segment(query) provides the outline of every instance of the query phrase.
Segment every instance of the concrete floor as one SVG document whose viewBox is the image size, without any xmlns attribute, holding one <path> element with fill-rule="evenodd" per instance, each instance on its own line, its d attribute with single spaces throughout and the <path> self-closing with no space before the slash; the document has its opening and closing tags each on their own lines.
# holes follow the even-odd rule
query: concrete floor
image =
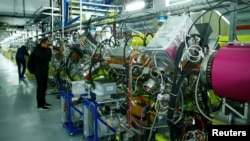
<svg viewBox="0 0 250 141">
<path fill-rule="evenodd" d="M 47 94 L 46 96 L 47 102 L 53 105 L 48 111 L 38 111 L 36 105 L 36 85 L 33 78 L 27 78 L 23 80 L 18 79 L 17 67 L 13 61 L 6 59 L 0 52 L 0 120 L 0 141 L 83 141 L 83 133 L 73 134 L 75 135 L 70 136 L 66 129 L 61 125 L 63 125 L 61 119 L 62 116 L 60 100 L 56 98 L 56 95 L 52 94 Z"/>
</svg>

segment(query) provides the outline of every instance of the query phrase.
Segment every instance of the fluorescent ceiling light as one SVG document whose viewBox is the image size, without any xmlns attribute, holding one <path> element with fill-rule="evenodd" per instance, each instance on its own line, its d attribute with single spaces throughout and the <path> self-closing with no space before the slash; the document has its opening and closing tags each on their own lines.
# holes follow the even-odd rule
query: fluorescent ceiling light
<svg viewBox="0 0 250 141">
<path fill-rule="evenodd" d="M 193 0 L 186 0 L 182 1 L 184 0 L 178 0 L 180 1 L 175 1 L 169 5 L 175 5 L 187 3 Z"/>
<path fill-rule="evenodd" d="M 144 0 L 136 0 L 138 1 L 133 1 L 129 2 L 126 6 L 126 10 L 128 11 L 132 11 L 139 10 L 145 7 L 145 3 Z"/>
<path fill-rule="evenodd" d="M 165 6 L 168 7 L 170 3 L 170 0 L 165 0 Z"/>
</svg>

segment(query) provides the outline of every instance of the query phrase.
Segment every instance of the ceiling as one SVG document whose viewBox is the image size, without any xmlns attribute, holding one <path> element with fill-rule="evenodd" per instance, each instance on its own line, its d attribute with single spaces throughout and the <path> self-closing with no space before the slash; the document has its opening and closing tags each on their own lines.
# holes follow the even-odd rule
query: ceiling
<svg viewBox="0 0 250 141">
<path fill-rule="evenodd" d="M 17 28 L 20 27 L 20 28 L 26 24 L 31 19 L 35 18 L 38 16 L 36 12 L 42 7 L 49 7 L 53 4 L 55 5 L 59 3 L 60 0 L 4 0 L 0 0 L 1 5 L 0 6 L 0 27 L 6 26 L 17 27 Z M 123 5 L 125 1 L 129 1 L 127 0 L 105 0 L 111 2 L 112 2 L 113 5 Z M 182 0 L 171 0 L 171 2 L 177 2 Z M 154 0 L 147 0 L 147 2 L 151 2 Z M 54 3 L 50 2 L 53 1 L 54 1 Z"/>
<path fill-rule="evenodd" d="M 42 6 L 49 7 L 50 5 L 50 0 L 39 0 L 39 3 L 37 3 L 37 0 L 0 0 L 1 5 L 0 6 L 0 23 L 5 24 L 12 26 L 22 26 L 31 18 L 33 18 L 37 15 L 34 15 L 35 11 L 39 9 Z"/>
<path fill-rule="evenodd" d="M 28 23 L 29 23 L 33 20 L 39 15 L 38 11 L 42 8 L 46 8 L 51 7 L 59 3 L 60 0 L 0 0 L 1 5 L 0 6 L 0 40 L 1 40 L 7 36 L 11 32 L 18 30 L 25 30 L 25 27 L 26 29 Z M 250 24 L 250 16 L 248 16 L 250 13 L 250 8 L 247 9 L 243 11 L 245 12 L 239 12 L 238 15 L 240 23 L 241 24 Z M 127 0 L 106 0 L 106 2 L 112 2 L 113 5 L 123 5 Z M 184 1 L 188 1 L 186 0 L 170 0 L 170 4 L 178 3 Z M 221 8 L 222 11 L 228 11 L 228 9 L 226 8 Z M 147 0 L 147 2 L 152 2 L 155 0 Z M 250 0 L 246 0 L 244 1 L 248 1 Z M 54 1 L 53 3 L 51 2 Z"/>
<path fill-rule="evenodd" d="M 38 8 L 45 7 L 50 7 L 50 0 L 0 0 L 1 5 L 0 6 L 0 39 L 4 38 L 11 32 L 19 31 L 19 30 L 23 31 L 25 27 L 25 26 L 30 20 L 35 18 L 37 16 L 36 11 L 40 9 Z M 36 2 L 40 1 L 39 2 L 39 3 Z"/>
</svg>

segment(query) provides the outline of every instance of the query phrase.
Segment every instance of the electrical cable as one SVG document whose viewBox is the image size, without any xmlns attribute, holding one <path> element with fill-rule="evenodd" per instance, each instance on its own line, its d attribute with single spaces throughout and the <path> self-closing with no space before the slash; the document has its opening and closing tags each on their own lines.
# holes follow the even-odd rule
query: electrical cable
<svg viewBox="0 0 250 141">
<path fill-rule="evenodd" d="M 149 107 L 151 107 L 151 105 L 148 105 L 144 106 L 144 107 L 140 114 L 140 126 L 141 130 L 143 126 L 142 117 L 142 116 L 145 110 Z M 149 120 L 150 120 L 150 119 L 149 118 Z"/>
<path fill-rule="evenodd" d="M 146 33 L 146 34 L 143 45 L 144 46 L 146 47 L 147 45 L 148 38 L 150 35 L 153 39 L 154 36 L 153 33 Z"/>
<path fill-rule="evenodd" d="M 136 93 L 137 89 L 137 85 L 138 81 L 144 74 L 145 73 L 141 73 L 137 78 L 135 82 L 135 84 L 134 91 L 131 93 Z"/>
<path fill-rule="evenodd" d="M 212 6 L 209 1 L 210 0 L 206 0 L 206 3 L 210 6 L 208 7 L 212 8 Z"/>
<path fill-rule="evenodd" d="M 168 65 L 168 69 L 173 69 L 174 67 L 174 62 L 168 53 L 158 51 L 154 53 L 153 58 L 155 66 L 158 68 L 157 63 L 156 55 L 157 56 L 158 55 L 162 55 L 160 56 L 158 57 L 162 57 L 160 59 L 167 62 L 169 66 Z M 178 61 L 179 60 L 175 61 L 178 62 Z"/>
<path fill-rule="evenodd" d="M 154 31 L 147 26 L 145 25 L 147 21 L 146 19 L 144 22 L 144 27 L 146 27 L 148 32 L 151 33 L 156 32 Z M 144 28 L 144 30 L 145 30 L 145 29 Z"/>
<path fill-rule="evenodd" d="M 174 108 L 176 97 L 177 96 L 174 96 L 170 95 L 169 107 L 170 107 L 168 111 L 168 115 L 167 115 L 169 120 L 168 123 L 170 127 L 170 136 L 171 140 L 174 140 L 175 136 L 174 132 L 175 132 L 172 127 L 174 127 L 177 123 L 173 121 L 172 120 L 174 112 L 173 110 Z M 187 76 L 192 73 L 194 72 L 198 72 L 198 70 L 194 69 L 192 70 L 188 70 L 183 73 L 180 78 L 174 86 L 172 87 L 171 92 L 172 94 L 176 95 L 178 92 L 180 88 L 181 84 L 186 77 Z"/>
<path fill-rule="evenodd" d="M 224 125 L 223 124 L 223 123 L 212 119 L 205 114 L 202 110 L 199 105 L 198 98 L 198 87 L 200 79 L 200 74 L 199 74 L 196 81 L 195 90 L 195 102 L 197 107 L 199 111 L 202 115 L 204 117 L 210 121 L 220 124 Z"/>
<path fill-rule="evenodd" d="M 131 30 L 133 34 L 134 33 L 139 34 L 139 35 L 142 34 L 143 34 L 143 33 L 134 29 L 126 24 L 125 23 L 125 28 L 126 26 L 127 30 Z"/>
<path fill-rule="evenodd" d="M 197 18 L 196 19 L 190 27 L 187 33 L 188 34 L 190 34 L 190 32 L 193 27 L 198 21 L 200 18 L 210 11 L 214 9 L 218 6 L 227 1 L 222 1 L 220 2 L 211 8 L 210 8 L 205 12 L 203 13 Z"/>
<path fill-rule="evenodd" d="M 219 19 L 219 23 L 218 27 L 219 25 L 218 29 L 219 28 L 218 30 L 219 34 L 218 32 L 218 37 L 216 43 L 217 45 L 218 43 L 220 38 L 221 30 L 221 18 L 225 15 L 229 13 L 238 11 L 243 10 L 249 8 L 249 6 L 247 6 L 242 8 L 231 10 L 232 11 L 228 11 L 220 15 Z"/>
<path fill-rule="evenodd" d="M 175 88 L 179 85 L 176 85 L 176 84 L 178 69 L 177 70 L 179 62 L 182 55 L 181 50 L 183 50 L 184 46 L 185 47 L 182 43 L 178 49 L 176 57 L 175 66 L 175 70 L 176 70 L 174 75 L 173 84 L 172 90 L 177 89 Z M 196 19 L 196 20 L 189 29 L 188 32 L 189 33 L 191 31 L 192 27 L 202 16 L 208 12 L 208 11 L 204 13 L 201 16 Z M 173 104 L 175 97 L 171 96 L 170 97 L 170 105 L 174 105 Z M 171 134 L 170 132 L 171 137 L 172 135 L 171 139 L 174 139 L 173 134 L 174 131 L 173 130 L 171 131 L 170 129 Z M 172 117 L 172 113 L 171 111 L 173 110 L 169 110 L 168 116 L 171 117 Z M 213 8 L 209 8 L 211 9 L 215 8 L 219 5 L 223 3 L 224 2 L 221 2 L 219 3 L 215 6 Z M 171 124 L 172 123 L 168 124 L 171 125 Z M 169 119 L 171 119 L 170 117 Z"/>
<path fill-rule="evenodd" d="M 136 13 L 133 13 L 129 15 L 125 18 L 127 19 L 124 19 L 119 29 L 120 29 L 122 34 L 123 34 L 123 28 L 126 21 L 128 21 L 128 18 L 129 20 L 131 16 L 136 15 L 134 14 Z M 146 13 L 150 15 L 150 14 L 155 15 L 153 13 L 149 12 L 142 11 L 138 11 L 136 14 L 144 14 Z"/>
<path fill-rule="evenodd" d="M 246 0 L 238 0 L 246 4 L 250 5 L 250 2 Z M 237 2 L 237 1 L 236 0 L 236 2 Z"/>
<path fill-rule="evenodd" d="M 68 77 L 72 80 L 74 79 L 72 77 L 71 79 L 70 71 L 70 67 L 71 69 L 72 61 L 69 65 L 71 55 L 73 54 L 73 51 L 71 51 L 66 60 L 65 66 L 65 70 Z"/>
<path fill-rule="evenodd" d="M 102 40 L 102 34 L 104 30 L 108 27 L 110 28 L 110 31 L 112 34 L 113 30 L 110 24 L 107 24 L 107 25 L 103 27 L 100 33 L 101 37 Z"/>
<path fill-rule="evenodd" d="M 156 122 L 157 116 L 158 118 L 158 114 L 156 114 L 154 118 L 154 120 L 151 127 L 149 134 L 149 136 L 147 140 L 147 141 L 151 141 L 152 136 L 153 134 L 153 130 Z"/>
<path fill-rule="evenodd" d="M 207 41 L 205 41 L 206 36 L 208 39 L 209 37 L 208 36 L 209 26 L 206 26 L 206 33 L 205 31 L 206 34 L 202 36 L 204 36 L 202 41 L 202 39 L 201 38 L 200 45 L 204 52 L 205 50 L 204 51 L 205 43 L 207 43 Z M 210 14 L 209 18 L 208 23 L 210 23 L 212 18 L 213 12 L 210 12 Z M 207 51 L 209 49 L 208 45 L 206 45 Z M 211 6 L 210 5 L 210 7 L 211 7 Z M 202 44 L 201 45 L 201 43 L 202 43 Z"/>
<path fill-rule="evenodd" d="M 186 56 L 188 60 L 189 61 L 193 63 L 197 63 L 197 62 L 201 61 L 201 60 L 204 56 L 203 52 L 202 51 L 202 47 L 201 47 L 197 45 L 192 45 L 188 47 L 186 51 L 186 54 L 182 55 L 185 57 Z"/>
<path fill-rule="evenodd" d="M 153 129 L 165 128 L 169 128 L 169 126 L 167 125 L 162 125 L 160 126 L 154 126 Z M 151 130 L 152 128 L 153 127 L 145 126 L 141 126 L 143 127 L 138 127 L 146 130 Z M 129 125 L 125 124 L 119 124 L 123 127 L 124 125 L 127 126 Z M 137 124 L 137 126 L 138 126 L 138 125 Z"/>
<path fill-rule="evenodd" d="M 181 113 L 178 119 L 176 120 L 175 120 L 174 124 L 175 124 L 179 123 L 183 116 L 184 110 L 184 95 L 182 89 L 180 88 L 179 92 L 181 95 L 182 102 L 181 100 L 182 104 L 181 102 L 182 106 L 181 105 L 182 109 L 181 107 Z"/>
</svg>

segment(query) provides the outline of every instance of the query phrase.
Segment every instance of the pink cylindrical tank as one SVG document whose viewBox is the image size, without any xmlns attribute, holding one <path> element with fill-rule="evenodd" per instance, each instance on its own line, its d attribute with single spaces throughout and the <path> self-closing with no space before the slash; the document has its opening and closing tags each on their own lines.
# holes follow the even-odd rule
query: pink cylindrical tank
<svg viewBox="0 0 250 141">
<path fill-rule="evenodd" d="M 229 99 L 245 102 L 250 102 L 250 45 L 244 45 L 239 44 L 235 45 L 229 45 L 225 46 L 218 50 L 219 51 L 215 54 L 214 59 L 212 65 L 211 75 L 212 87 L 216 95 Z"/>
</svg>

